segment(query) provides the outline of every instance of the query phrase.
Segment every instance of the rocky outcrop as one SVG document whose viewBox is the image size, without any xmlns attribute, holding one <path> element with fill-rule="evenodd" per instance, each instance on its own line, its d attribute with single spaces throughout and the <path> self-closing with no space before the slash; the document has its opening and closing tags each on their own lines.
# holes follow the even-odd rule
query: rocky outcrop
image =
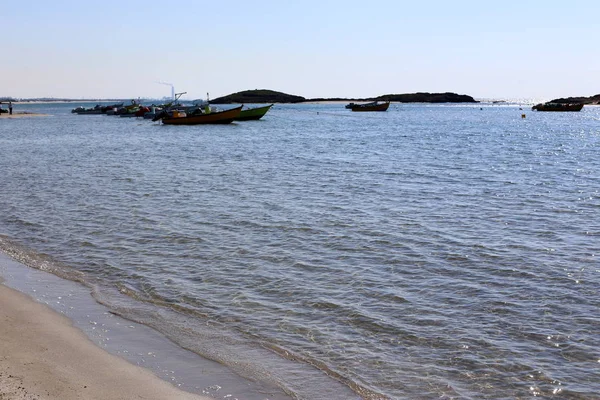
<svg viewBox="0 0 600 400">
<path fill-rule="evenodd" d="M 473 97 L 449 92 L 443 93 L 429 93 L 423 92 L 408 94 L 387 94 L 376 97 L 364 98 L 317 98 L 307 99 L 303 97 L 270 90 L 251 90 L 239 92 L 211 100 L 210 103 L 217 104 L 230 104 L 234 103 L 238 104 L 249 103 L 294 103 L 307 102 L 330 101 L 389 101 L 405 103 L 478 103 Z"/>
<path fill-rule="evenodd" d="M 225 96 L 210 100 L 210 104 L 228 104 L 267 103 L 298 103 L 307 100 L 303 97 L 270 90 L 263 90 L 250 90 L 239 92 Z"/>
<path fill-rule="evenodd" d="M 558 103 L 562 104 L 569 103 L 594 104 L 600 104 L 600 94 L 598 94 L 593 96 L 587 97 L 572 97 L 555 99 L 550 101 L 550 103 Z"/>
<path fill-rule="evenodd" d="M 405 103 L 479 103 L 473 97 L 449 92 L 443 93 L 437 93 L 417 92 L 419 93 L 405 94 L 388 94 L 375 97 L 365 98 L 322 98 L 310 99 L 306 101 L 353 101 L 360 102 L 383 101 L 389 101 Z"/>
<path fill-rule="evenodd" d="M 449 92 L 443 93 L 437 93 L 417 92 L 419 93 L 405 94 L 390 94 L 379 96 L 374 100 L 383 101 L 389 101 L 407 103 L 478 103 L 473 97 Z"/>
</svg>

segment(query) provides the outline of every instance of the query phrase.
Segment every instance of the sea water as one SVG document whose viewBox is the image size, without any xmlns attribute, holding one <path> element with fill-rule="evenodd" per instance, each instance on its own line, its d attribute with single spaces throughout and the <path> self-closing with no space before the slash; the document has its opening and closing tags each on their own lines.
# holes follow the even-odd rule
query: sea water
<svg viewBox="0 0 600 400">
<path fill-rule="evenodd" d="M 73 104 L 18 105 L 31 111 L 48 113 L 47 117 L 0 120 L 0 243 L 3 250 L 26 265 L 78 282 L 113 314 L 152 328 L 177 345 L 220 365 L 246 381 L 282 390 L 263 398 L 340 399 L 518 398 L 541 397 L 592 399 L 600 397 L 600 170 L 600 107 L 587 106 L 579 113 L 540 113 L 518 104 L 415 105 L 393 104 L 386 113 L 354 113 L 335 104 L 276 105 L 262 120 L 219 126 L 165 126 L 148 121 L 110 116 L 70 114 Z"/>
</svg>

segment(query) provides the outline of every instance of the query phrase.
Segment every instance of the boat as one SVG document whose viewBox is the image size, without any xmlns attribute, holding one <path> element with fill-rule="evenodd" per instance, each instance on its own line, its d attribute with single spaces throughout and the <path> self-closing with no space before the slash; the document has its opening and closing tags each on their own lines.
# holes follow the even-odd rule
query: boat
<svg viewBox="0 0 600 400">
<path fill-rule="evenodd" d="M 81 106 L 77 107 L 71 111 L 73 113 L 86 115 L 87 114 L 107 114 L 108 112 L 120 107 L 124 104 L 122 103 L 118 103 L 116 104 L 103 106 L 99 104 L 92 108 L 85 108 Z"/>
<path fill-rule="evenodd" d="M 197 110 L 200 106 L 195 106 L 187 107 L 178 102 L 179 98 L 183 95 L 188 93 L 186 92 L 179 93 L 175 93 L 172 101 L 163 104 L 157 105 L 153 104 L 149 107 L 147 111 L 143 113 L 143 119 L 151 119 L 155 121 L 164 117 L 169 117 L 173 116 L 173 112 L 185 112 L 186 114 L 190 114 Z"/>
<path fill-rule="evenodd" d="M 131 118 L 139 116 L 136 114 L 140 111 L 141 107 L 136 107 L 134 108 L 126 109 L 126 110 L 119 112 L 115 115 L 119 115 L 119 117 L 127 118 Z"/>
<path fill-rule="evenodd" d="M 106 114 L 109 112 L 113 112 L 123 106 L 124 103 L 122 102 L 120 103 L 116 103 L 114 104 L 101 107 L 102 112 Z"/>
<path fill-rule="evenodd" d="M 85 108 L 80 106 L 75 108 L 70 111 L 73 113 L 75 113 L 79 115 L 103 114 L 102 107 L 99 105 L 94 106 L 96 107 L 90 108 Z"/>
<path fill-rule="evenodd" d="M 135 117 L 144 117 L 145 114 L 150 112 L 152 110 L 148 107 L 146 106 L 142 106 L 134 113 Z"/>
<path fill-rule="evenodd" d="M 185 112 L 177 111 L 173 111 L 171 116 L 165 111 L 164 111 L 153 118 L 152 121 L 162 120 L 163 124 L 170 125 L 187 125 L 210 124 L 227 124 L 233 122 L 240 115 L 243 105 L 232 109 L 217 112 L 201 113 L 191 115 L 187 115 Z"/>
<path fill-rule="evenodd" d="M 388 107 L 389 107 L 390 103 L 389 101 L 380 103 L 377 101 L 373 101 L 375 102 L 360 104 L 350 103 L 344 107 L 353 111 L 387 111 Z"/>
<path fill-rule="evenodd" d="M 266 106 L 246 109 L 241 111 L 240 116 L 234 120 L 238 121 L 259 120 L 261 118 L 266 114 L 273 105 L 274 104 L 269 104 L 271 105 Z"/>
<path fill-rule="evenodd" d="M 543 111 L 566 112 L 576 112 L 581 111 L 584 105 L 583 103 L 558 103 L 548 102 L 546 103 L 541 103 L 533 106 L 531 110 Z"/>
</svg>

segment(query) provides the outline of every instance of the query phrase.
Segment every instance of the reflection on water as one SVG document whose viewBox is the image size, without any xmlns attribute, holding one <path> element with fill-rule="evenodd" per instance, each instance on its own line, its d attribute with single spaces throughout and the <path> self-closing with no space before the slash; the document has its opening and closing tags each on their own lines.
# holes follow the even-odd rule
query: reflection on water
<svg viewBox="0 0 600 400">
<path fill-rule="evenodd" d="M 347 398 L 322 371 L 366 398 L 457 398 L 553 396 L 591 399 L 600 392 L 598 295 L 600 283 L 595 240 L 600 233 L 598 182 L 600 134 L 597 124 L 600 108 L 586 107 L 581 113 L 528 113 L 525 120 L 517 106 L 392 105 L 387 113 L 356 115 L 336 105 L 276 105 L 263 120 L 224 126 L 169 127 L 138 120 L 68 114 L 69 106 L 36 106 L 54 114 L 46 118 L 6 121 L 0 128 L 0 210 L 0 233 L 28 249 L 39 267 L 96 285 L 95 297 L 122 315 L 157 328 L 178 343 L 255 379 L 273 381 L 302 398 Z"/>
</svg>

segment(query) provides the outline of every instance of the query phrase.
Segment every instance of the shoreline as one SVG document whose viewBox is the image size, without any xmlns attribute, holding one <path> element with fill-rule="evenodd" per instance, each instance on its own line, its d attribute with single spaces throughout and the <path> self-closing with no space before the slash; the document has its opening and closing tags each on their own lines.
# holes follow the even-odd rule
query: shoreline
<svg viewBox="0 0 600 400">
<path fill-rule="evenodd" d="M 16 112 L 12 114 L 2 113 L 0 115 L 0 120 L 5 119 L 14 119 L 30 117 L 40 117 L 49 116 L 50 114 L 35 113 L 24 111 L 20 111 L 22 112 Z"/>
<path fill-rule="evenodd" d="M 206 400 L 211 398 L 185 392 L 160 379 L 149 370 L 134 365 L 117 356 L 110 354 L 94 344 L 78 329 L 74 327 L 69 319 L 52 310 L 47 306 L 10 287 L 0 284 L 0 338 L 0 398 L 8 400 L 27 399 L 59 399 L 63 400 L 90 399 L 158 399 L 175 398 L 185 400 Z"/>
<path fill-rule="evenodd" d="M 19 400 L 132 399 L 178 399 L 201 400 L 228 397 L 252 400 L 282 400 L 291 398 L 277 388 L 244 379 L 223 365 L 200 356 L 181 347 L 150 327 L 122 318 L 94 299 L 89 287 L 25 265 L 0 250 L 0 338 L 0 400 Z M 103 389 L 109 381 L 111 388 Z"/>
</svg>

